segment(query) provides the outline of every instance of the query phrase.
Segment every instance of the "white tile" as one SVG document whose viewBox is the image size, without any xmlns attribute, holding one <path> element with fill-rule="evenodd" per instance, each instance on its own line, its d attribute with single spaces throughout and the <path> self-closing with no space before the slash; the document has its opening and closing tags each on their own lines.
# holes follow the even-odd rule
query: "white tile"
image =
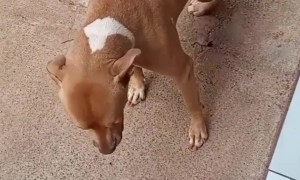
<svg viewBox="0 0 300 180">
<path fill-rule="evenodd" d="M 295 179 L 300 179 L 300 83 L 299 80 L 294 94 L 283 126 L 272 160 L 269 169 L 292 178 Z"/>
<path fill-rule="evenodd" d="M 266 180 L 289 180 L 289 179 L 274 173 L 269 171 L 267 176 Z"/>
</svg>

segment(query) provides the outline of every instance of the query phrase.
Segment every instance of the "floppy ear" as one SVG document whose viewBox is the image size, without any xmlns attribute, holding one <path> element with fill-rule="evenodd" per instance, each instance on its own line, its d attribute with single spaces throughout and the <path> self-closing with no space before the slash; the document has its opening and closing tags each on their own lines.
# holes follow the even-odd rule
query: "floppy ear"
<svg viewBox="0 0 300 180">
<path fill-rule="evenodd" d="M 48 62 L 47 66 L 47 70 L 51 78 L 60 86 L 64 75 L 64 68 L 66 61 L 66 59 L 64 55 L 59 55 L 61 56 L 57 56 L 54 60 Z"/>
<path fill-rule="evenodd" d="M 112 71 L 114 74 L 115 75 L 114 80 L 115 82 L 119 82 L 126 74 L 132 66 L 134 62 L 135 58 L 141 54 L 141 50 L 136 48 L 132 48 L 134 49 L 127 50 L 129 51 L 122 57 L 114 62 L 112 69 Z"/>
</svg>

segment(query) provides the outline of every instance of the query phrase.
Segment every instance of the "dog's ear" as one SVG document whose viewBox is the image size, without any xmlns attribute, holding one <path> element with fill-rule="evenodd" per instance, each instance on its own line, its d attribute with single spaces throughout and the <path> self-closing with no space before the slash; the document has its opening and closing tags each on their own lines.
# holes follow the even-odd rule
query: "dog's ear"
<svg viewBox="0 0 300 180">
<path fill-rule="evenodd" d="M 134 49 L 127 50 L 129 51 L 122 57 L 114 62 L 112 69 L 113 74 L 115 75 L 114 80 L 115 82 L 119 82 L 126 74 L 129 71 L 133 64 L 137 56 L 138 56 L 141 54 L 141 50 L 136 48 L 132 48 Z"/>
<path fill-rule="evenodd" d="M 64 55 L 59 55 L 61 56 L 58 56 L 51 61 L 48 62 L 47 66 L 47 70 L 51 78 L 60 86 L 64 75 L 65 70 L 64 68 L 66 63 L 66 59 Z"/>
</svg>

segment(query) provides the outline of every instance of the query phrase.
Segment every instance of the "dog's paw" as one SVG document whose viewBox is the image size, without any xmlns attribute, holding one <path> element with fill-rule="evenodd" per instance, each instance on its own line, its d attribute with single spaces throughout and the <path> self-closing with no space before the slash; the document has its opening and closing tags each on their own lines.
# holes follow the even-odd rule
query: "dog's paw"
<svg viewBox="0 0 300 180">
<path fill-rule="evenodd" d="M 205 142 L 208 138 L 208 135 L 207 130 L 205 125 L 201 123 L 192 123 L 189 130 L 189 149 L 194 150 L 196 150 L 200 148 Z"/>
<path fill-rule="evenodd" d="M 144 83 L 142 86 L 135 86 L 135 84 L 131 84 L 129 85 L 128 94 L 128 101 L 129 105 L 133 106 L 137 104 L 145 99 L 145 87 Z"/>
<path fill-rule="evenodd" d="M 213 0 L 209 2 L 201 2 L 198 0 L 191 0 L 190 5 L 188 7 L 188 12 L 196 16 L 202 16 L 208 14 L 215 6 L 219 0 Z"/>
</svg>

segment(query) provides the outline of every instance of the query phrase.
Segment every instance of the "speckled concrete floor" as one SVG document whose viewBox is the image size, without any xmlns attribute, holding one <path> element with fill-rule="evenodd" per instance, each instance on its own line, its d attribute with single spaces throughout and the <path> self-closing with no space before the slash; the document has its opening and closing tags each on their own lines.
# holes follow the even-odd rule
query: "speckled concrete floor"
<svg viewBox="0 0 300 180">
<path fill-rule="evenodd" d="M 203 101 L 206 106 L 206 114 L 209 124 L 210 138 L 202 149 L 195 153 L 187 151 L 187 131 L 189 119 L 178 91 L 169 79 L 147 72 L 147 80 L 150 85 L 147 100 L 138 106 L 126 109 L 126 121 L 123 141 L 113 155 L 103 156 L 93 147 L 86 133 L 74 127 L 69 121 L 58 100 L 56 88 L 46 73 L 45 66 L 48 60 L 60 53 L 64 53 L 71 42 L 65 42 L 72 39 L 82 20 L 85 9 L 78 2 L 70 3 L 72 1 L 22 0 L 8 1 L 0 0 L 0 91 L 0 179 L 6 180 L 31 179 L 107 179 L 111 180 L 142 179 L 219 179 L 224 180 L 233 179 L 259 179 L 263 177 L 271 154 L 276 134 L 281 123 L 282 116 L 288 104 L 289 96 L 299 68 L 300 38 L 299 30 L 300 4 L 299 0 L 263 0 L 259 3 L 254 0 L 226 1 L 218 10 L 214 17 L 195 18 L 184 12 L 178 25 L 183 45 L 187 52 L 194 57 L 197 75 L 201 84 Z"/>
</svg>

